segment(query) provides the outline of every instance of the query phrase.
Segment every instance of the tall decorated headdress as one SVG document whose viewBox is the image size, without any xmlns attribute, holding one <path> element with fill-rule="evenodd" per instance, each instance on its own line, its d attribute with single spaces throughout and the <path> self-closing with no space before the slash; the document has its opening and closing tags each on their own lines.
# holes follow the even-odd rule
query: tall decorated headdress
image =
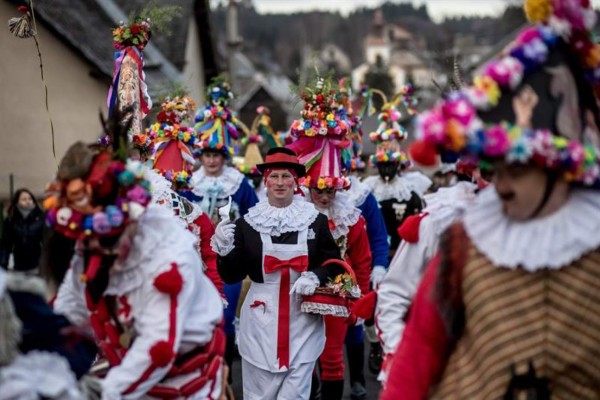
<svg viewBox="0 0 600 400">
<path fill-rule="evenodd" d="M 536 25 L 524 29 L 512 44 L 506 47 L 499 58 L 486 65 L 474 79 L 473 84 L 451 93 L 441 102 L 419 118 L 417 132 L 421 139 L 411 147 L 411 155 L 419 163 L 435 162 L 436 154 L 457 154 L 479 161 L 502 160 L 510 164 L 536 165 L 557 176 L 563 176 L 571 182 L 588 186 L 598 185 L 600 176 L 599 149 L 600 137 L 598 130 L 600 119 L 596 97 L 600 92 L 600 46 L 592 41 L 591 31 L 596 21 L 596 13 L 588 0 L 527 0 L 524 6 L 529 20 Z"/>
<path fill-rule="evenodd" d="M 301 185 L 322 189 L 328 188 L 339 189 L 349 189 L 350 181 L 342 175 L 342 149 L 349 147 L 351 143 L 349 139 L 350 127 L 349 123 L 336 112 L 340 94 L 336 83 L 329 79 L 317 77 L 315 82 L 301 91 L 300 96 L 304 103 L 304 107 L 301 113 L 301 118 L 293 122 L 291 128 L 291 135 L 295 138 L 294 142 L 287 146 L 298 154 L 299 160 L 307 168 L 307 176 L 300 180 Z"/>
<path fill-rule="evenodd" d="M 164 100 L 157 116 L 157 121 L 146 131 L 146 135 L 152 140 L 154 149 L 153 162 L 153 168 L 175 186 L 176 190 L 188 189 L 191 175 L 195 161 L 192 151 L 197 139 L 194 129 L 185 125 L 186 122 L 190 121 L 195 111 L 195 103 L 189 96 L 183 96 Z"/>
<path fill-rule="evenodd" d="M 137 17 L 128 24 L 121 21 L 118 27 L 113 30 L 113 45 L 115 49 L 115 63 L 113 71 L 113 80 L 108 93 L 107 104 L 109 110 L 115 110 L 118 102 L 121 112 L 125 109 L 130 109 L 132 114 L 131 128 L 132 143 L 142 152 L 148 152 L 151 143 L 143 135 L 142 119 L 149 114 L 152 107 L 152 103 L 145 80 L 144 65 L 143 50 L 151 38 L 150 20 Z"/>
<path fill-rule="evenodd" d="M 122 113 L 117 110 L 112 113 L 110 120 L 104 124 L 104 133 L 113 139 L 111 147 L 91 146 L 78 142 L 70 147 L 60 163 L 56 178 L 49 186 L 48 195 L 44 202 L 47 224 L 63 235 L 73 239 L 96 238 L 120 235 L 131 221 L 138 220 L 151 200 L 150 185 L 143 178 L 144 166 L 139 162 L 127 160 L 127 139 L 128 123 L 122 124 Z M 125 108 L 124 113 L 131 111 Z"/>
<path fill-rule="evenodd" d="M 238 139 L 240 135 L 240 131 L 244 131 L 244 126 L 230 107 L 234 97 L 229 84 L 224 79 L 219 77 L 214 79 L 207 89 L 206 100 L 206 106 L 198 111 L 195 118 L 195 129 L 199 139 L 196 149 L 200 152 L 209 150 L 222 152 L 228 158 L 234 155 L 235 152 L 232 141 Z"/>
<path fill-rule="evenodd" d="M 376 131 L 370 133 L 369 137 L 372 142 L 376 144 L 376 153 L 370 157 L 371 163 L 376 166 L 379 163 L 399 163 L 403 166 L 409 166 L 410 162 L 406 154 L 401 149 L 401 142 L 405 140 L 408 136 L 408 132 L 400 123 L 402 115 L 398 107 L 401 103 L 410 115 L 416 114 L 414 97 L 412 97 L 413 89 L 411 85 L 404 85 L 399 93 L 389 102 L 384 93 L 376 89 L 368 89 L 365 95 L 369 98 L 366 102 L 370 104 L 370 99 L 373 94 L 377 94 L 383 98 L 383 105 L 381 111 L 378 116 L 378 126 Z"/>
</svg>

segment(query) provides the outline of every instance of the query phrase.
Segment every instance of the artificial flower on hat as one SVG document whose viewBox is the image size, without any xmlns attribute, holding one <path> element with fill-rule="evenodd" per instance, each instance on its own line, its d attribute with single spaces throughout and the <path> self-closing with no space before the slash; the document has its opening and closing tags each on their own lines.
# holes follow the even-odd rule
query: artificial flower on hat
<svg viewBox="0 0 600 400">
<path fill-rule="evenodd" d="M 199 139 L 196 147 L 199 152 L 206 151 L 220 151 L 228 158 L 235 154 L 234 148 L 232 142 L 240 137 L 240 131 L 244 132 L 248 131 L 230 107 L 234 97 L 229 84 L 224 78 L 220 77 L 214 79 L 207 89 L 206 98 L 206 106 L 198 111 L 195 118 L 195 130 Z"/>
<path fill-rule="evenodd" d="M 306 166 L 308 175 L 299 182 L 307 187 L 343 189 L 349 188 L 351 182 L 342 175 L 342 150 L 350 146 L 351 142 L 349 138 L 350 126 L 347 120 L 343 118 L 336 112 L 341 96 L 338 85 L 331 78 L 316 77 L 313 82 L 305 87 L 300 93 L 300 97 L 304 104 L 300 119 L 293 121 L 290 132 L 296 141 L 287 146 L 298 154 L 300 162 Z"/>
<path fill-rule="evenodd" d="M 168 98 L 163 101 L 160 111 L 157 116 L 157 121 L 146 131 L 146 135 L 152 140 L 154 149 L 153 162 L 153 168 L 174 185 L 175 189 L 179 190 L 188 189 L 193 167 L 195 162 L 192 151 L 197 139 L 194 129 L 185 125 L 190 120 L 195 110 L 195 102 L 187 96 L 182 97 Z"/>
<path fill-rule="evenodd" d="M 433 159 L 432 154 L 454 154 L 485 161 L 502 160 L 510 164 L 532 164 L 563 175 L 567 179 L 575 183 L 592 186 L 600 183 L 599 138 L 600 115 L 596 101 L 600 88 L 600 46 L 594 43 L 591 30 L 596 22 L 596 14 L 589 1 L 573 0 L 527 0 L 524 5 L 527 16 L 534 25 L 523 30 L 513 42 L 494 60 L 484 66 L 471 85 L 449 94 L 445 99 L 419 118 L 417 124 L 417 133 L 420 139 L 411 149 L 411 155 L 417 161 Z"/>
</svg>

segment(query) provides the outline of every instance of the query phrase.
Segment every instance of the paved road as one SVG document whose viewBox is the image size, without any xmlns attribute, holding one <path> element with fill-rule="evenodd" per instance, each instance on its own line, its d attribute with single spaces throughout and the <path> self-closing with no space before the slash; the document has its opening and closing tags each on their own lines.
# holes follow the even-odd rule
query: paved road
<svg viewBox="0 0 600 400">
<path fill-rule="evenodd" d="M 366 386 L 368 393 L 367 400 L 377 400 L 380 388 L 380 384 L 376 381 L 376 377 L 370 373 L 365 364 L 365 370 Z M 236 400 L 240 400 L 243 399 L 242 395 L 241 372 L 241 363 L 239 359 L 235 359 L 233 367 L 234 381 L 233 388 L 236 395 Z M 346 371 L 346 387 L 344 393 L 344 399 L 350 400 L 350 391 L 348 375 Z M 365 342 L 365 347 L 366 351 L 365 360 L 368 360 L 368 354 L 369 344 Z"/>
</svg>

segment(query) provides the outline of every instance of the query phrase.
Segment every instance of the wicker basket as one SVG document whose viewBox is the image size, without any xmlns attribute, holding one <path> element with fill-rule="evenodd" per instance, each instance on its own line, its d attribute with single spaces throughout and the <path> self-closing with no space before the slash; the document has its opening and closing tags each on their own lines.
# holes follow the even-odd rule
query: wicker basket
<svg viewBox="0 0 600 400">
<path fill-rule="evenodd" d="M 353 302 L 360 298 L 351 295 L 348 293 L 344 296 L 334 292 L 332 288 L 322 287 L 318 287 L 313 295 L 303 297 L 303 301 L 301 305 L 301 312 L 323 315 L 328 315 L 345 318 L 350 316 L 349 310 Z M 323 265 L 337 264 L 343 267 L 346 272 L 351 276 L 354 282 L 356 282 L 356 277 L 354 272 L 346 262 L 339 260 L 334 259 L 326 261 Z"/>
</svg>

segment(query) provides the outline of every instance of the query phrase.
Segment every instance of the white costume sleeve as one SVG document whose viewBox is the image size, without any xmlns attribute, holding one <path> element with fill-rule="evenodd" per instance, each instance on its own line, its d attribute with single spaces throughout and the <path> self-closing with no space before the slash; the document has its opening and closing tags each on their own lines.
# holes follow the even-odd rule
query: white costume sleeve
<svg viewBox="0 0 600 400">
<path fill-rule="evenodd" d="M 85 301 L 84 286 L 79 277 L 83 270 L 83 260 L 80 255 L 75 255 L 71 261 L 71 265 L 66 274 L 60 286 L 55 300 L 53 305 L 55 313 L 63 315 L 75 326 L 85 326 L 89 325 L 89 315 L 87 311 L 87 307 Z"/>
<path fill-rule="evenodd" d="M 201 286 L 201 275 L 192 269 L 199 267 L 195 265 L 178 266 L 176 263 L 166 266 L 153 276 L 148 276 L 143 285 L 129 298 L 135 320 L 134 327 L 136 335 L 132 345 L 119 365 L 110 370 L 103 383 L 103 400 L 138 399 L 164 378 L 168 372 L 180 347 L 184 321 L 191 317 L 198 293 L 206 288 Z M 200 332 L 201 336 L 211 337 L 214 325 L 205 324 L 207 332 Z M 183 282 L 179 290 L 172 282 Z"/>
<path fill-rule="evenodd" d="M 394 352 L 401 338 L 405 324 L 404 319 L 412 301 L 413 296 L 420 281 L 425 268 L 437 250 L 438 238 L 430 218 L 426 217 L 421 220 L 419 228 L 419 240 L 415 243 L 410 243 L 403 241 L 395 256 L 392 260 L 388 272 L 380 284 L 377 293 L 376 322 L 379 338 L 385 354 L 390 354 Z"/>
</svg>

